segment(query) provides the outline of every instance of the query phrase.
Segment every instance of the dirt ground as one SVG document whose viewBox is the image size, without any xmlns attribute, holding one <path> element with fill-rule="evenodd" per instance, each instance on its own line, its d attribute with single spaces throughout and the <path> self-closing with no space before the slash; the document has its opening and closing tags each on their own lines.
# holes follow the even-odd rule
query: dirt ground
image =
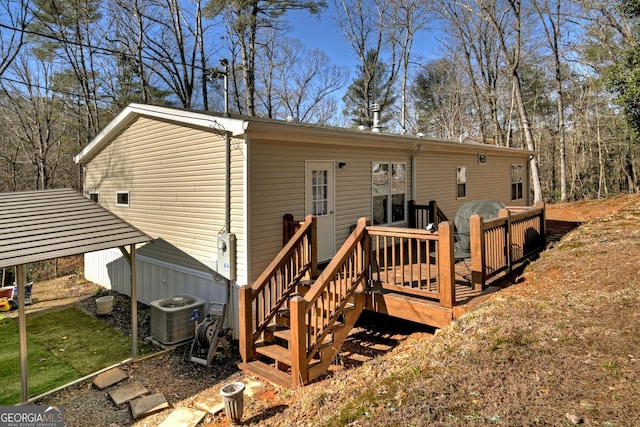
<svg viewBox="0 0 640 427">
<path fill-rule="evenodd" d="M 636 264 L 640 253 L 640 197 L 620 196 L 609 199 L 548 206 L 547 219 L 580 222 L 584 224 L 546 252 L 526 270 L 522 282 L 501 291 L 477 310 L 437 332 L 406 322 L 395 322 L 376 316 L 362 318 L 342 352 L 343 366 L 326 379 L 299 390 L 284 390 L 267 384 L 252 398 L 245 401 L 243 425 L 297 426 L 338 425 L 576 425 L 627 426 L 640 425 L 640 380 L 637 362 L 640 351 L 640 282 Z M 153 392 L 163 392 L 171 407 L 134 423 L 127 406 L 116 407 L 105 392 L 97 390 L 87 382 L 64 389 L 35 403 L 64 405 L 68 426 L 155 426 L 161 423 L 175 407 L 191 407 L 200 397 L 217 393 L 223 384 L 243 378 L 230 357 L 207 369 L 185 360 L 185 346 L 125 367 L 131 375 Z M 94 295 L 99 288 L 73 275 L 35 285 L 33 310 L 62 304 L 76 304 L 95 316 Z M 128 309 L 124 308 L 103 319 L 128 334 L 129 322 Z M 223 413 L 206 416 L 200 425 L 213 426 L 229 425 Z M 140 337 L 148 333 L 148 308 L 139 306 Z M 127 297 L 119 296 L 115 307 L 128 307 Z"/>
</svg>

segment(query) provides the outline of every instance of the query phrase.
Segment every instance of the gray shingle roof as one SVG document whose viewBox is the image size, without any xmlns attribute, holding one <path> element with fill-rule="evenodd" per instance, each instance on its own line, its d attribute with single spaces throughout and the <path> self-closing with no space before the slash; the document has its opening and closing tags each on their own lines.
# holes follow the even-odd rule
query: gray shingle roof
<svg viewBox="0 0 640 427">
<path fill-rule="evenodd" d="M 7 193 L 0 193 L 0 268 L 100 250 L 151 241 L 152 238 L 79 193 L 72 189 L 50 190 Z"/>
</svg>

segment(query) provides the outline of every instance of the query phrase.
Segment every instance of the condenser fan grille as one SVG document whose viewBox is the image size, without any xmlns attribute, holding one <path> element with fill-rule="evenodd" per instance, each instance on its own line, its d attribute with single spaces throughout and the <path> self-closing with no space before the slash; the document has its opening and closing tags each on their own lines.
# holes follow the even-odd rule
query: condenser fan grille
<svg viewBox="0 0 640 427">
<path fill-rule="evenodd" d="M 199 313 L 204 313 L 205 301 L 197 297 L 189 295 L 178 295 L 176 296 L 162 299 L 151 302 L 151 336 L 164 344 L 171 345 L 194 338 L 195 328 L 194 310 L 199 310 Z"/>
</svg>

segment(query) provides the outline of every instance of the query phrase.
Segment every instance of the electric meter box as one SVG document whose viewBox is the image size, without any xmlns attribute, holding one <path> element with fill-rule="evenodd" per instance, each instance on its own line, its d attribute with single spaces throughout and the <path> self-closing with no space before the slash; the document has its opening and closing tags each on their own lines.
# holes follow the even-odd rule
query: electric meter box
<svg viewBox="0 0 640 427">
<path fill-rule="evenodd" d="M 217 240 L 217 267 L 218 265 L 217 273 L 229 280 L 236 280 L 236 235 L 232 233 L 219 233 Z"/>
</svg>

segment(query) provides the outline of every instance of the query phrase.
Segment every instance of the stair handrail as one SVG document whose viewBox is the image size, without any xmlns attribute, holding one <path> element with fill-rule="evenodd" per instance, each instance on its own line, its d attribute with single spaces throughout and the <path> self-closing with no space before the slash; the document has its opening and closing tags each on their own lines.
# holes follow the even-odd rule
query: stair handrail
<svg viewBox="0 0 640 427">
<path fill-rule="evenodd" d="M 267 327 L 282 307 L 296 291 L 296 287 L 305 276 L 314 277 L 317 273 L 317 231 L 316 218 L 310 215 L 305 218 L 300 227 L 269 265 L 252 285 L 240 288 L 240 334 L 244 337 L 240 341 L 246 341 L 241 350 L 244 359 L 250 359 L 253 353 L 252 349 L 253 343 Z M 264 294 L 267 289 L 274 292 L 275 298 L 268 307 L 263 307 L 262 314 L 256 305 L 262 295 L 264 300 L 268 299 Z M 277 288 L 273 290 L 268 284 L 273 284 Z M 247 345 L 250 339 L 251 345 Z"/>
<path fill-rule="evenodd" d="M 330 332 L 349 300 L 355 293 L 358 287 L 368 278 L 371 259 L 371 254 L 367 228 L 367 218 L 359 218 L 356 227 L 340 249 L 304 296 L 305 304 L 305 324 L 299 326 L 307 330 L 307 363 L 309 363 L 321 346 L 325 338 Z M 336 283 L 336 278 L 342 279 L 342 287 L 338 301 L 326 301 L 326 306 L 317 307 L 317 305 L 332 283 Z M 321 316 L 321 325 L 317 322 L 318 316 L 314 319 L 314 310 L 320 310 L 322 315 L 326 308 L 328 313 Z M 343 267 L 351 261 L 352 271 L 345 271 Z M 341 274 L 349 277 L 337 277 Z"/>
</svg>

